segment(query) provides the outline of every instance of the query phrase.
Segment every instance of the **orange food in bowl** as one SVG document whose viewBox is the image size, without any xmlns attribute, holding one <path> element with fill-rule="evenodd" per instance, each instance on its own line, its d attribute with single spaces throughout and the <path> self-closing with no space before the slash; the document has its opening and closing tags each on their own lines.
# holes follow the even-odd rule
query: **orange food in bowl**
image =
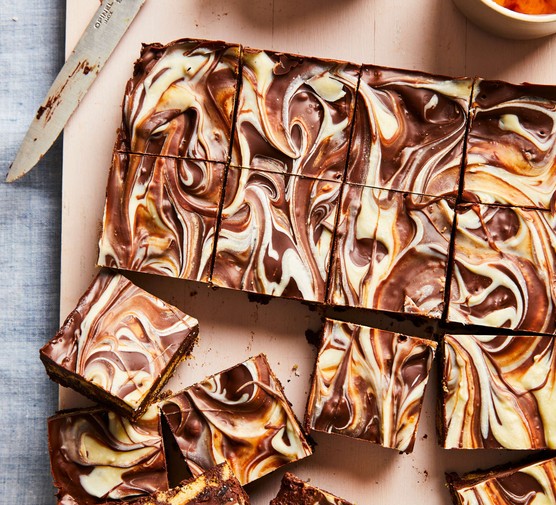
<svg viewBox="0 0 556 505">
<path fill-rule="evenodd" d="M 525 14 L 556 14 L 556 0 L 493 0 L 498 4 L 508 9 Z"/>
</svg>

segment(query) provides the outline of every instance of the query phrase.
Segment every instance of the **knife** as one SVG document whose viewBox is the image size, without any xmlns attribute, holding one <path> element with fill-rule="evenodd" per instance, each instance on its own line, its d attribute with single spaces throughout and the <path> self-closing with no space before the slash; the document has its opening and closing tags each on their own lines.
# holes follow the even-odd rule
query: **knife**
<svg viewBox="0 0 556 505">
<path fill-rule="evenodd" d="M 125 32 L 146 0 L 102 0 L 101 4 L 77 44 L 74 50 L 60 71 L 41 106 L 39 107 L 6 178 L 6 182 L 12 182 L 21 177 L 33 168 L 50 148 L 59 135 Z"/>
</svg>

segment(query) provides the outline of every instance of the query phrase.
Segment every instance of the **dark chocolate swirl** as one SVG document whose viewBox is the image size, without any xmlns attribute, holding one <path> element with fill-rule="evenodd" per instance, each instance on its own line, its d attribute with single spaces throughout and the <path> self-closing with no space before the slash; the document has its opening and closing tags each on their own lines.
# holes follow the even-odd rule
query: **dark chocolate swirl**
<svg viewBox="0 0 556 505">
<path fill-rule="evenodd" d="M 435 342 L 353 324 L 327 320 L 325 325 L 323 342 L 320 348 L 309 401 L 307 421 L 311 428 L 320 431 L 344 435 L 368 441 L 407 452 L 412 452 L 423 397 L 436 347 Z"/>
<path fill-rule="evenodd" d="M 554 333 L 556 329 L 556 313 L 555 308 L 556 292 L 554 288 L 556 276 L 556 215 L 546 211 L 482 205 L 470 205 L 458 207 L 453 273 L 451 283 L 451 296 L 447 320 L 471 324 L 527 330 L 535 332 Z"/>
<path fill-rule="evenodd" d="M 108 183 L 106 204 L 103 221 L 103 232 L 99 244 L 99 265 L 122 269 L 151 273 L 186 279 L 208 281 L 215 237 L 216 224 L 222 189 L 224 170 L 224 164 L 171 158 L 131 155 L 115 153 Z"/>
<path fill-rule="evenodd" d="M 236 166 L 261 169 L 335 180 L 341 179 L 345 170 L 359 70 L 357 66 L 347 63 L 252 49 L 245 49 L 243 53 L 242 82 L 239 100 L 232 164 Z"/>
<path fill-rule="evenodd" d="M 301 430 L 279 384 L 272 373 L 264 355 L 259 355 L 235 367 L 208 378 L 165 401 L 162 408 L 174 436 L 192 473 L 196 475 L 221 462 L 228 461 L 240 483 L 244 485 L 261 477 L 286 464 L 311 455 L 312 451 Z"/>
<path fill-rule="evenodd" d="M 191 159 L 223 162 L 228 161 L 233 113 L 236 95 L 240 50 L 239 46 L 217 41 L 179 40 L 166 45 L 154 44 L 144 46 L 140 58 L 136 63 L 134 75 L 127 85 L 123 106 L 123 122 L 116 147 L 127 152 L 185 157 Z"/>
<path fill-rule="evenodd" d="M 98 409 L 88 409 L 61 414 L 51 417 L 48 422 L 49 445 L 54 485 L 60 489 L 58 495 L 61 503 L 78 503 L 82 505 L 102 504 L 107 501 L 126 498 L 150 493 L 168 488 L 158 411 L 156 407 L 152 407 L 144 416 L 134 423 L 111 412 Z"/>
<path fill-rule="evenodd" d="M 450 236 L 453 218 L 452 202 L 440 198 L 426 197 L 346 184 L 344 188 L 340 217 L 337 229 L 335 250 L 331 273 L 331 286 L 329 302 L 333 304 L 416 314 L 439 318 L 442 313 Z"/>
<path fill-rule="evenodd" d="M 468 137 L 467 159 L 464 177 L 464 199 L 471 202 L 496 203 L 556 210 L 556 90 L 553 86 L 515 85 L 499 81 L 480 81 L 476 87 L 471 126 Z"/>
<path fill-rule="evenodd" d="M 400 70 L 371 66 L 363 66 L 359 89 L 350 159 L 346 178 L 348 182 L 388 189 L 413 192 L 427 195 L 440 196 L 457 192 L 472 85 L 471 79 L 455 79 L 406 70 Z"/>
<path fill-rule="evenodd" d="M 134 411 L 144 406 L 144 402 L 154 386 L 160 381 L 165 370 L 185 341 L 195 338 L 198 324 L 196 320 L 136 286 L 120 274 L 104 270 L 98 275 L 56 335 L 41 351 L 41 358 L 50 361 L 121 400 Z"/>
<path fill-rule="evenodd" d="M 212 282 L 216 285 L 269 295 L 299 298 L 304 300 L 324 302 L 326 285 L 340 189 L 340 183 L 329 181 L 255 170 L 229 168 L 226 192 L 226 204 L 223 209 L 220 230 L 217 243 Z"/>
<path fill-rule="evenodd" d="M 444 342 L 443 405 L 444 447 L 470 449 L 483 448 L 530 449 L 556 448 L 556 418 L 554 414 L 554 399 L 556 395 L 556 351 L 554 338 L 549 336 L 446 335 Z"/>
</svg>

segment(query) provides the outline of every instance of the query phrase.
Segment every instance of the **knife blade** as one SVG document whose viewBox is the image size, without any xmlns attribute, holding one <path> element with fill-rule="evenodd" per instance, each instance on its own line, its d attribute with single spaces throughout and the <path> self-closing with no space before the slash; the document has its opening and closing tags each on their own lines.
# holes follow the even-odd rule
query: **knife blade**
<svg viewBox="0 0 556 505">
<path fill-rule="evenodd" d="M 102 2 L 73 51 L 60 71 L 41 106 L 39 107 L 6 178 L 6 182 L 12 182 L 20 178 L 33 168 L 50 148 L 59 135 L 125 32 L 146 0 L 102 0 Z"/>
</svg>

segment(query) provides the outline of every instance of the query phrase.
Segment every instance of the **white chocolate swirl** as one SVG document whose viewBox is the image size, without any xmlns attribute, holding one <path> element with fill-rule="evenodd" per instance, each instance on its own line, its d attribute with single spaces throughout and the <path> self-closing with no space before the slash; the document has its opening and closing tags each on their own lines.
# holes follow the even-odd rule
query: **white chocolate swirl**
<svg viewBox="0 0 556 505">
<path fill-rule="evenodd" d="M 353 185 L 345 185 L 336 237 L 336 245 L 331 274 L 332 278 L 330 297 L 331 304 L 418 314 L 436 318 L 441 316 L 443 307 L 449 244 L 453 218 L 452 203 L 447 200 L 401 193 Z"/>
<path fill-rule="evenodd" d="M 311 390 L 307 418 L 311 428 L 320 431 L 339 434 L 365 440 L 402 451 L 412 452 L 423 397 L 436 347 L 435 342 L 353 324 L 327 320 L 325 324 L 323 341 L 319 353 Z"/>
<path fill-rule="evenodd" d="M 554 415 L 554 399 L 556 395 L 556 355 L 554 338 L 547 336 L 514 336 L 446 335 L 444 342 L 443 405 L 444 447 L 469 449 L 478 448 L 533 449 L 556 448 L 556 419 Z"/>
<path fill-rule="evenodd" d="M 41 350 L 41 355 L 66 370 L 112 395 L 129 406 L 131 412 L 140 410 L 152 389 L 161 379 L 167 367 L 184 344 L 189 349 L 194 341 L 198 324 L 196 320 L 136 286 L 120 274 L 104 270 L 101 271 L 52 341 Z"/>
<path fill-rule="evenodd" d="M 480 81 L 476 86 L 472 120 L 468 138 L 467 160 L 464 177 L 464 200 L 473 202 L 494 203 L 556 210 L 556 93 L 553 86 L 517 85 L 496 81 Z"/>
<path fill-rule="evenodd" d="M 215 41 L 179 40 L 165 46 L 154 44 L 144 46 L 140 59 L 136 62 L 134 77 L 128 82 L 123 107 L 123 122 L 117 147 L 128 152 L 169 156 L 178 156 L 192 159 L 222 162 L 228 161 L 233 112 L 238 78 L 240 46 Z"/>
<path fill-rule="evenodd" d="M 359 71 L 358 67 L 352 64 L 245 48 L 243 55 L 242 83 L 240 91 L 232 162 L 234 166 L 260 169 L 334 180 L 341 180 L 345 168 Z"/>
<path fill-rule="evenodd" d="M 348 182 L 389 189 L 436 196 L 455 195 L 458 185 L 472 84 L 471 79 L 453 79 L 405 70 L 400 70 L 364 65 L 362 69 L 350 157 L 346 178 Z"/>
<path fill-rule="evenodd" d="M 224 165 L 217 163 L 115 153 L 107 190 L 107 197 L 103 221 L 103 233 L 99 243 L 99 265 L 187 279 L 208 281 L 224 175 Z"/>
<path fill-rule="evenodd" d="M 471 324 L 527 330 L 535 332 L 554 333 L 556 329 L 556 313 L 555 309 L 556 295 L 555 283 L 556 275 L 556 215 L 546 211 L 479 205 L 471 205 L 458 208 L 453 272 L 448 320 Z"/>
<path fill-rule="evenodd" d="M 244 485 L 261 477 L 288 463 L 309 456 L 312 452 L 278 383 L 274 377 L 264 356 L 260 355 L 234 367 L 209 378 L 164 401 L 162 408 L 174 436 L 192 473 L 196 476 L 216 464 L 227 461 L 241 484 Z"/>
<path fill-rule="evenodd" d="M 475 476 L 469 484 L 464 477 L 461 481 L 456 480 L 451 486 L 453 495 L 457 498 L 459 505 L 553 505 L 556 501 L 556 459 L 552 458 L 547 460 L 523 465 L 519 468 L 489 472 L 482 476 Z"/>
<path fill-rule="evenodd" d="M 52 416 L 48 422 L 49 444 L 54 483 L 59 489 L 59 497 L 62 503 L 78 503 L 82 505 L 105 503 L 107 499 L 120 499 L 152 493 L 158 489 L 164 490 L 168 488 L 164 455 L 157 408 L 153 407 L 138 421 L 132 422 L 111 412 L 98 409 L 88 409 Z"/>
<path fill-rule="evenodd" d="M 340 183 L 254 170 L 229 168 L 226 197 L 216 249 L 212 280 L 215 285 L 250 291 L 260 294 L 298 298 L 305 300 L 324 302 L 326 283 L 340 189 Z"/>
</svg>

